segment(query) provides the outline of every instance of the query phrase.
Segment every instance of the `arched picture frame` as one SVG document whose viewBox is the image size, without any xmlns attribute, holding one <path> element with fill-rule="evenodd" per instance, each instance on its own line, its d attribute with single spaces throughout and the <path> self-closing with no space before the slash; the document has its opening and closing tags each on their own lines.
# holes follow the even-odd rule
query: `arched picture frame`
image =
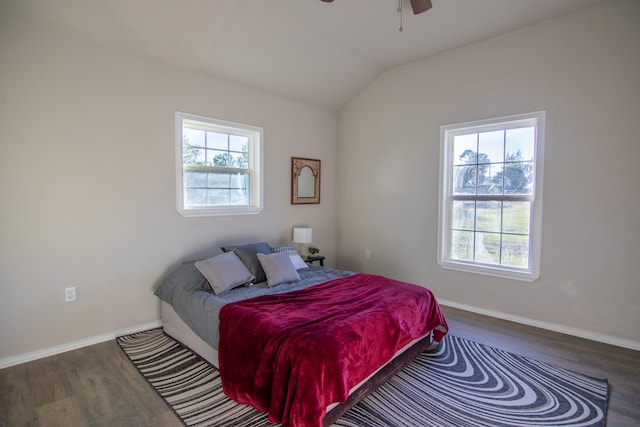
<svg viewBox="0 0 640 427">
<path fill-rule="evenodd" d="M 320 160 L 316 159 L 301 158 L 297 157 L 292 157 L 291 161 L 292 167 L 291 204 L 320 204 Z"/>
</svg>

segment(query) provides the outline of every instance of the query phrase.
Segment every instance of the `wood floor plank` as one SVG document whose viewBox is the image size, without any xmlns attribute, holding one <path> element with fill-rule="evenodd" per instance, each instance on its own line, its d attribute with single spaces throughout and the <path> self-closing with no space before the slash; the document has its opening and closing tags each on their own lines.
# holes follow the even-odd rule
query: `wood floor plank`
<svg viewBox="0 0 640 427">
<path fill-rule="evenodd" d="M 68 379 L 61 368 L 60 362 L 65 360 L 61 358 L 56 358 L 52 360 L 41 359 L 34 361 L 32 366 L 26 372 L 27 376 L 27 380 L 32 386 L 30 388 L 31 396 L 35 406 L 38 407 L 61 400 L 72 395 L 72 391 Z"/>
<path fill-rule="evenodd" d="M 81 426 L 86 424 L 86 419 L 78 403 L 78 399 L 72 396 L 68 396 L 42 405 L 37 408 L 36 417 L 33 421 L 34 425 L 52 427 Z"/>
<path fill-rule="evenodd" d="M 137 371 L 113 340 L 62 354 L 0 370 L 0 427 L 29 426 L 88 426 L 177 427 L 183 425 L 170 408 Z M 556 365 L 598 378 L 608 378 L 611 388 L 607 420 L 607 427 L 637 427 L 640 423 L 640 352 L 484 316 L 443 306 L 452 334 L 528 357 Z"/>
<path fill-rule="evenodd" d="M 32 391 L 27 378 L 27 373 L 31 364 L 23 364 L 16 366 L 0 370 L 0 426 L 19 425 L 30 425 L 30 422 L 37 419 L 36 407 L 33 401 Z"/>
</svg>

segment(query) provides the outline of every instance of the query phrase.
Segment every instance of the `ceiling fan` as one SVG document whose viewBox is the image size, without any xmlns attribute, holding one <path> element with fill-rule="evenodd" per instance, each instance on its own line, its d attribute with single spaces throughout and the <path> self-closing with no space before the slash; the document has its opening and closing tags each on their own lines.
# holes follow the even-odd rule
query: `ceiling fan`
<svg viewBox="0 0 640 427">
<path fill-rule="evenodd" d="M 424 12 L 432 8 L 432 4 L 431 0 L 410 0 L 410 3 L 412 7 L 414 15 L 416 15 Z M 323 0 L 321 1 L 328 2 L 333 2 L 333 0 Z"/>
</svg>

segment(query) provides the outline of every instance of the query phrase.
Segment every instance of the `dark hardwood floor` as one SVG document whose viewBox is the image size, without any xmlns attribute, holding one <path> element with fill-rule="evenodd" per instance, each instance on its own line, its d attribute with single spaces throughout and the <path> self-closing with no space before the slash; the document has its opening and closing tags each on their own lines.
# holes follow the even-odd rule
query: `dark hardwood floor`
<svg viewBox="0 0 640 427">
<path fill-rule="evenodd" d="M 183 426 L 171 410 L 138 373 L 114 341 L 110 341 L 0 370 L 0 426 L 137 426 Z M 611 388 L 607 421 L 609 427 L 635 427 L 640 425 L 640 352 L 621 348 L 445 307 L 443 307 L 452 333 L 459 336 L 580 372 L 598 378 L 608 378 Z"/>
</svg>

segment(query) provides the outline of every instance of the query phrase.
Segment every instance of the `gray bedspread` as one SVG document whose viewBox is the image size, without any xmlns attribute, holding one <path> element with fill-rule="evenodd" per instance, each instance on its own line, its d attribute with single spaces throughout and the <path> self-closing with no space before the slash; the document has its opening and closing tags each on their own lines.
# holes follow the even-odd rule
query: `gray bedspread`
<svg viewBox="0 0 640 427">
<path fill-rule="evenodd" d="M 330 280 L 355 274 L 353 272 L 315 266 L 298 270 L 301 280 L 297 282 L 285 283 L 272 287 L 267 287 L 267 281 L 250 286 L 244 286 L 216 295 L 212 292 L 208 282 L 195 266 L 195 262 L 186 262 L 178 267 L 166 277 L 156 290 L 154 294 L 164 301 L 170 304 L 182 319 L 197 335 L 214 348 L 218 350 L 219 336 L 219 314 L 222 306 L 229 303 L 263 295 L 281 293 L 301 289 Z"/>
</svg>

